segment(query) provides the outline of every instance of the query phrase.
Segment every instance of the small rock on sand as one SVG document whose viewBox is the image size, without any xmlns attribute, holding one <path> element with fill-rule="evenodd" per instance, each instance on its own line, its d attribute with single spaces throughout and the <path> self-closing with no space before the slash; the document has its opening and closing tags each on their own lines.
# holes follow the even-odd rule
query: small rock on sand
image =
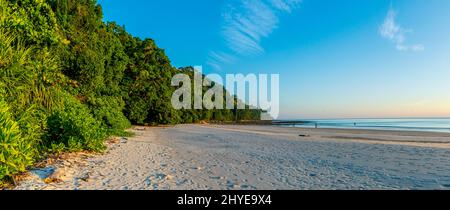
<svg viewBox="0 0 450 210">
<path fill-rule="evenodd" d="M 82 174 L 79 178 L 81 180 L 87 182 L 90 177 L 91 173 L 90 172 L 86 172 Z"/>
<path fill-rule="evenodd" d="M 58 168 L 48 177 L 44 179 L 45 184 L 46 183 L 59 182 L 63 182 L 71 180 L 71 178 L 68 172 L 65 168 Z"/>
</svg>

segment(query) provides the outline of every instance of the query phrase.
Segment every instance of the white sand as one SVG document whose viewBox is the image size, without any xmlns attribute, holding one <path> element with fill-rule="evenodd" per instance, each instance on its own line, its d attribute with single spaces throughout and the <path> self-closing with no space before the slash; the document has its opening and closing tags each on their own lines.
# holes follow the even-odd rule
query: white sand
<svg viewBox="0 0 450 210">
<path fill-rule="evenodd" d="M 24 180 L 17 189 L 179 189 L 450 189 L 450 134 L 435 133 L 355 130 L 286 128 L 271 126 L 182 125 L 168 128 L 139 128 L 135 131 L 137 135 L 126 142 L 112 145 L 106 154 L 72 159 L 41 169 L 31 171 L 31 176 Z M 46 184 L 42 181 L 56 169 L 64 173 L 63 182 Z"/>
</svg>

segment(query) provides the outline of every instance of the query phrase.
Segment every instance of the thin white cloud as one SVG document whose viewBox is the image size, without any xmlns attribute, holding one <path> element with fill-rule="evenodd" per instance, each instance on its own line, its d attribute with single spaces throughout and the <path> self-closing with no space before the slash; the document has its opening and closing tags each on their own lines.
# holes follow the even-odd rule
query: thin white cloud
<svg viewBox="0 0 450 210">
<path fill-rule="evenodd" d="M 299 4 L 302 0 L 234 0 L 229 2 L 228 2 L 222 14 L 223 20 L 222 31 L 222 35 L 227 48 L 228 53 L 219 52 L 211 52 L 208 61 L 214 67 L 220 66 L 221 63 L 229 63 L 228 56 L 224 57 L 222 55 L 248 56 L 252 56 L 261 54 L 265 51 L 260 42 L 265 38 L 269 37 L 278 26 L 280 14 L 291 13 Z"/>
<path fill-rule="evenodd" d="M 223 14 L 224 20 L 224 24 L 222 33 L 228 47 L 235 53 L 243 55 L 255 55 L 264 52 L 261 42 L 262 39 L 267 37 L 278 27 L 279 19 L 279 15 L 282 13 L 291 12 L 291 10 L 297 6 L 300 0 L 240 0 L 229 4 Z"/>
<path fill-rule="evenodd" d="M 221 65 L 224 64 L 229 64 L 234 62 L 238 59 L 236 57 L 230 54 L 222 52 L 218 52 L 212 51 L 209 54 L 209 59 L 208 57 L 207 65 L 208 65 L 217 71 L 221 71 L 222 70 Z"/>
<path fill-rule="evenodd" d="M 208 66 L 216 71 L 221 71 L 222 69 L 221 64 L 216 61 L 212 60 L 208 60 L 206 63 Z"/>
<path fill-rule="evenodd" d="M 209 53 L 210 58 L 211 58 L 216 61 L 223 63 L 230 63 L 234 62 L 237 58 L 234 56 L 226 53 L 220 52 L 215 52 L 213 51 Z"/>
<path fill-rule="evenodd" d="M 302 0 L 271 0 L 271 4 L 276 8 L 283 11 L 290 13 L 294 7 L 295 8 L 301 1 Z"/>
<path fill-rule="evenodd" d="M 260 44 L 262 38 L 267 37 L 277 26 L 279 20 L 272 7 L 263 1 L 257 0 L 243 0 L 239 6 L 241 8 L 232 7 L 230 4 L 230 8 L 224 14 L 225 24 L 223 28 L 223 36 L 229 48 L 236 53 L 244 55 L 253 55 L 262 53 L 264 50 Z"/>
<path fill-rule="evenodd" d="M 396 20 L 397 16 L 397 12 L 391 7 L 388 12 L 384 22 L 379 29 L 379 32 L 382 37 L 392 42 L 396 45 L 396 49 L 400 51 L 416 51 L 414 52 L 426 50 L 425 49 L 425 47 L 421 44 L 417 44 L 409 45 L 405 43 L 406 41 L 406 34 L 408 33 L 412 33 L 412 30 L 403 28 L 398 24 Z"/>
</svg>

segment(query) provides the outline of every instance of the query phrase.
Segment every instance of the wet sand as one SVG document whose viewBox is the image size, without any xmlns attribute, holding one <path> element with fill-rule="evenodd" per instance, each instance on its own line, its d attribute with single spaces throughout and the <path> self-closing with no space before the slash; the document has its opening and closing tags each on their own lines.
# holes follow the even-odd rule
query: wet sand
<svg viewBox="0 0 450 210">
<path fill-rule="evenodd" d="M 16 189 L 117 189 L 121 190 L 218 189 L 232 190 L 311 189 L 450 189 L 450 134 L 440 133 L 360 130 L 283 128 L 274 126 L 212 125 L 180 125 L 172 127 L 138 127 L 133 130 L 135 137 L 109 145 L 109 150 L 104 155 L 86 156 L 66 160 L 43 169 L 33 169 L 30 174 Z M 46 184 L 43 180 L 56 171 L 64 174 L 59 182 Z"/>
</svg>

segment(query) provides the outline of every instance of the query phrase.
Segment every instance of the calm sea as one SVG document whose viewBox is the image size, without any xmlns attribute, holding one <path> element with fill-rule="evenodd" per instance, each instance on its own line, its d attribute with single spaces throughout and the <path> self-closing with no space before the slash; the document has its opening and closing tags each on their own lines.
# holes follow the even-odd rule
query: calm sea
<svg viewBox="0 0 450 210">
<path fill-rule="evenodd" d="M 391 130 L 412 131 L 424 131 L 441 132 L 445 132 L 450 133 L 450 118 L 420 118 L 416 119 L 408 118 L 403 118 L 401 119 L 348 119 L 326 120 L 297 120 L 303 122 L 303 123 L 295 125 L 297 127 L 303 127 L 312 128 L 316 126 L 316 124 L 321 128 L 336 128 L 359 129 Z"/>
</svg>

